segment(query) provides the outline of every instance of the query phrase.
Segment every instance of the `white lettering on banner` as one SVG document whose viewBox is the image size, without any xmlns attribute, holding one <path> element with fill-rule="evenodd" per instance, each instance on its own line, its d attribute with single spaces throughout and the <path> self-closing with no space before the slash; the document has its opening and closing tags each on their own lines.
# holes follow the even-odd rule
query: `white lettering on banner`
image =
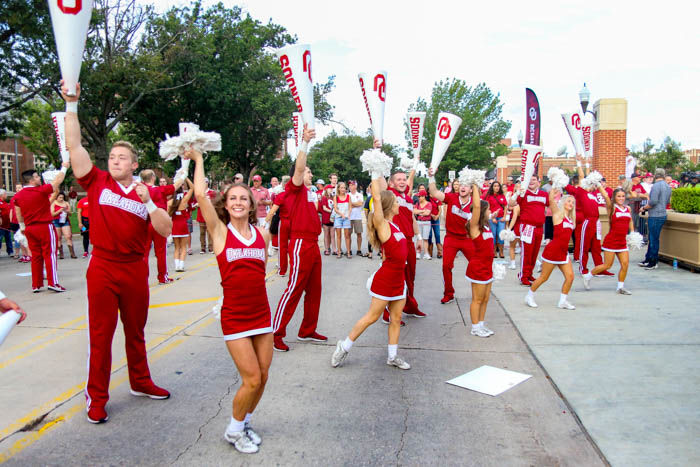
<svg viewBox="0 0 700 467">
<path fill-rule="evenodd" d="M 452 206 L 451 210 L 452 214 L 456 215 L 467 220 L 470 220 L 472 216 L 471 212 L 466 212 L 460 209 L 455 205 L 452 205 Z"/>
<path fill-rule="evenodd" d="M 527 197 L 527 201 L 530 202 L 537 202 L 541 203 L 546 204 L 546 197 L 542 196 L 536 196 L 528 195 Z"/>
<path fill-rule="evenodd" d="M 393 234 L 396 241 L 400 241 L 406 238 L 403 233 L 399 232 Z"/>
<path fill-rule="evenodd" d="M 299 112 L 303 112 L 303 109 L 295 80 L 293 76 L 293 72 L 290 66 L 290 62 L 289 57 L 285 54 L 280 57 L 279 61 L 282 68 L 283 74 L 287 82 L 293 97 L 295 103 Z M 310 73 L 310 65 L 309 67 L 309 75 Z M 306 62 L 304 65 L 306 66 Z"/>
<path fill-rule="evenodd" d="M 624 217 L 631 218 L 631 215 L 629 211 L 625 212 L 616 212 L 615 217 L 617 218 Z"/>
<path fill-rule="evenodd" d="M 419 145 L 419 141 L 420 117 L 414 117 L 409 119 L 410 123 L 411 141 L 413 149 L 417 149 Z"/>
<path fill-rule="evenodd" d="M 145 220 L 148 218 L 148 212 L 146 207 L 142 202 L 123 197 L 121 195 L 117 194 L 106 188 L 105 187 L 100 194 L 98 202 L 99 204 L 118 208 L 136 215 Z"/>
<path fill-rule="evenodd" d="M 310 202 L 317 202 L 317 194 L 311 191 L 308 191 L 307 194 L 307 201 Z"/>
<path fill-rule="evenodd" d="M 233 262 L 240 259 L 256 259 L 265 262 L 265 253 L 264 249 L 258 248 L 226 248 L 226 258 L 227 262 Z"/>
</svg>

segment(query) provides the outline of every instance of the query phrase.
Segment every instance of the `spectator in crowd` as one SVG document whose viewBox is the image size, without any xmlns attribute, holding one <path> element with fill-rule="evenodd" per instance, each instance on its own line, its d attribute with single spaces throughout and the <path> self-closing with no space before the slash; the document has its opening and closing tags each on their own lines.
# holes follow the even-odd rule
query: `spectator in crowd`
<svg viewBox="0 0 700 467">
<path fill-rule="evenodd" d="M 357 188 L 357 182 L 352 180 L 348 182 L 350 191 L 349 193 L 351 206 L 350 216 L 351 228 L 351 236 L 353 232 L 356 236 L 356 242 L 357 248 L 356 252 L 357 256 L 362 256 L 363 212 L 364 198 L 361 192 Z"/>
<path fill-rule="evenodd" d="M 267 227 L 265 221 L 267 214 L 268 208 L 272 203 L 269 191 L 264 187 L 262 185 L 262 179 L 260 175 L 253 175 L 253 186 L 251 189 L 256 202 L 257 210 L 258 226 L 265 228 Z"/>
<path fill-rule="evenodd" d="M 162 177 L 160 178 L 159 179 L 159 186 L 165 186 L 169 183 L 168 182 L 167 178 Z"/>
<path fill-rule="evenodd" d="M 70 206 L 71 211 L 75 211 L 76 210 L 77 200 L 78 194 L 74 186 L 71 186 L 68 195 L 68 199 Z"/>
<path fill-rule="evenodd" d="M 427 193 L 423 188 L 417 194 L 418 200 L 414 205 L 414 209 L 413 211 L 417 221 L 423 250 L 423 259 L 433 259 L 428 253 L 428 243 L 427 239 L 430 234 L 431 214 L 433 210 L 433 206 L 427 199 Z"/>
<path fill-rule="evenodd" d="M 65 194 L 61 192 L 57 194 L 56 199 L 52 202 L 51 207 L 52 216 L 54 217 L 53 222 L 56 231 L 57 241 L 57 245 L 59 248 L 59 258 L 64 259 L 63 239 L 65 238 L 72 259 L 78 258 L 75 254 L 72 238 L 72 227 L 70 221 L 71 210 L 70 205 L 65 199 Z"/>
<path fill-rule="evenodd" d="M 322 179 L 318 179 L 315 184 L 315 188 L 317 193 L 323 193 L 324 191 L 325 185 L 325 181 Z"/>
<path fill-rule="evenodd" d="M 0 188 L 0 248 L 4 239 L 8 256 L 13 256 L 14 252 L 10 222 L 10 203 L 7 202 L 7 195 L 5 190 Z"/>
<path fill-rule="evenodd" d="M 77 208 L 78 225 L 81 233 L 83 246 L 84 249 L 83 258 L 87 258 L 89 254 L 89 248 L 90 238 L 89 234 L 90 230 L 89 213 L 89 201 L 87 196 L 78 201 Z"/>
<path fill-rule="evenodd" d="M 657 168 L 654 177 L 654 183 L 650 191 L 648 203 L 642 209 L 648 213 L 649 241 L 645 260 L 639 264 L 647 270 L 656 269 L 658 261 L 659 239 L 662 228 L 667 219 L 666 207 L 670 200 L 671 196 L 671 189 L 664 179 L 665 177 L 665 170 L 661 168 Z"/>
<path fill-rule="evenodd" d="M 233 183 L 244 183 L 244 178 L 242 174 L 240 173 L 236 173 L 234 176 Z M 230 185 L 232 183 L 226 183 L 226 186 Z"/>
<path fill-rule="evenodd" d="M 328 256 L 331 254 L 331 250 L 333 243 L 331 237 L 333 223 L 331 220 L 331 216 L 333 212 L 333 199 L 330 186 L 327 186 L 322 189 L 322 195 L 319 201 L 319 209 L 321 213 L 321 221 L 324 237 L 324 255 Z M 332 254 L 336 254 L 335 249 Z"/>
<path fill-rule="evenodd" d="M 489 202 L 489 208 L 491 213 L 491 217 L 489 221 L 490 229 L 493 235 L 496 248 L 495 255 L 498 254 L 500 258 L 504 258 L 504 244 L 499 234 L 505 227 L 505 212 L 508 204 L 501 185 L 498 181 L 494 181 L 490 186 L 487 192 L 485 201 Z"/>
<path fill-rule="evenodd" d="M 342 237 L 344 234 L 346 247 L 346 254 L 347 258 L 352 258 L 351 245 L 350 198 L 347 192 L 346 186 L 344 182 L 339 182 L 336 188 L 337 192 L 333 200 L 335 216 L 334 227 L 336 233 L 337 255 L 337 259 L 342 256 Z"/>
<path fill-rule="evenodd" d="M 206 223 L 201 211 L 201 208 L 198 207 L 196 219 L 199 225 L 200 231 L 200 254 L 205 254 L 207 251 L 207 241 L 208 243 L 208 251 L 213 254 L 213 246 L 211 237 L 208 233 Z M 215 198 L 217 194 L 215 191 L 210 188 L 208 188 L 206 193 L 208 198 L 211 200 Z M 205 177 L 205 181 L 208 185 L 209 179 Z"/>
<path fill-rule="evenodd" d="M 428 238 L 428 254 L 435 258 L 441 259 L 443 256 L 443 246 L 441 241 L 440 226 L 440 213 L 443 203 L 439 200 L 430 196 L 429 192 L 427 199 L 431 204 L 433 208 L 431 215 L 430 234 Z M 436 251 L 434 255 L 433 248 L 433 235 L 435 237 Z"/>
<path fill-rule="evenodd" d="M 642 208 L 647 202 L 649 198 L 649 194 L 642 184 L 642 176 L 638 173 L 634 173 L 632 176 L 632 205 L 633 221 L 636 229 L 644 238 L 644 242 L 647 243 L 647 226 L 645 217 L 640 215 Z"/>
<path fill-rule="evenodd" d="M 16 196 L 23 188 L 22 184 L 17 184 L 15 188 L 15 195 L 10 201 L 10 211 L 9 215 L 10 221 L 10 229 L 13 233 L 13 234 L 20 230 L 20 226 L 15 207 Z M 16 259 L 17 257 L 20 263 L 31 263 L 31 254 L 29 248 L 14 240 L 13 245 Z"/>
<path fill-rule="evenodd" d="M 279 184 L 279 180 L 278 178 L 273 176 L 270 181 L 270 188 L 274 188 L 278 186 Z"/>
</svg>

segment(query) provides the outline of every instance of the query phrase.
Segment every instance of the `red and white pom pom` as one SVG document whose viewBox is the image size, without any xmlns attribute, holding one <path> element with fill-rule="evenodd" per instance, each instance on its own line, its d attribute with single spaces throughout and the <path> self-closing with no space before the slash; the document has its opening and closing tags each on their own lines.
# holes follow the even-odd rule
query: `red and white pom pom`
<svg viewBox="0 0 700 467">
<path fill-rule="evenodd" d="M 569 183 L 569 178 L 566 174 L 561 168 L 555 167 L 551 167 L 548 171 L 547 176 L 553 188 L 560 189 L 564 189 Z"/>
<path fill-rule="evenodd" d="M 360 157 L 360 160 L 362 164 L 362 170 L 369 173 L 372 177 L 373 174 L 380 174 L 385 177 L 389 177 L 391 174 L 391 170 L 393 166 L 393 159 L 379 150 L 380 149 L 372 148 L 374 149 L 365 150 Z"/>
<path fill-rule="evenodd" d="M 626 238 L 629 249 L 640 250 L 643 246 L 643 236 L 639 233 L 635 231 L 628 234 Z"/>
<path fill-rule="evenodd" d="M 508 229 L 503 229 L 499 234 L 499 238 L 505 243 L 509 243 L 513 242 L 516 238 L 515 234 L 512 230 Z"/>
<path fill-rule="evenodd" d="M 503 280 L 506 276 L 506 268 L 504 264 L 494 262 L 492 266 L 493 279 L 497 280 Z"/>
<path fill-rule="evenodd" d="M 485 171 L 481 170 L 475 170 L 465 167 L 459 172 L 459 180 L 460 184 L 472 185 L 474 184 L 480 187 L 484 185 L 483 184 L 485 179 Z"/>
</svg>

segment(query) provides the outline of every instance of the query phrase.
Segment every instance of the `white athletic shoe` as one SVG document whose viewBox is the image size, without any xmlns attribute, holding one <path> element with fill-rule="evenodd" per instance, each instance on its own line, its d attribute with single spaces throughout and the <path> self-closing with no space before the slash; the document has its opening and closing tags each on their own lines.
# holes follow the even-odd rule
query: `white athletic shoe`
<svg viewBox="0 0 700 467">
<path fill-rule="evenodd" d="M 625 295 L 632 295 L 631 292 L 623 288 L 620 288 L 616 290 L 617 295 L 618 294 Z"/>
<path fill-rule="evenodd" d="M 558 304 L 557 307 L 561 309 L 574 310 L 577 308 L 572 304 L 567 301 L 565 301 Z"/>
<path fill-rule="evenodd" d="M 229 433 L 231 432 L 226 431 L 224 435 L 225 439 L 234 446 L 237 451 L 248 454 L 256 453 L 259 451 L 259 447 L 248 437 L 245 431 L 235 432 Z"/>
<path fill-rule="evenodd" d="M 424 252 L 423 259 L 430 260 L 433 258 L 427 253 L 425 253 Z"/>
<path fill-rule="evenodd" d="M 520 246 L 516 246 L 515 251 L 516 254 L 520 254 L 521 252 L 521 248 Z"/>
<path fill-rule="evenodd" d="M 275 252 L 275 249 L 274 249 L 271 244 L 268 248 L 268 256 L 274 256 Z"/>
<path fill-rule="evenodd" d="M 251 423 L 245 423 L 244 431 L 248 437 L 254 444 L 258 446 L 262 444 L 262 439 L 260 435 L 255 432 L 250 424 Z"/>
<path fill-rule="evenodd" d="M 525 300 L 526 305 L 533 308 L 537 308 L 538 306 L 534 300 L 534 298 L 529 295 L 526 295 Z"/>
<path fill-rule="evenodd" d="M 489 335 L 493 335 L 494 333 L 495 332 L 490 329 L 484 324 L 482 324 L 481 329 L 485 330 Z"/>
<path fill-rule="evenodd" d="M 515 261 L 511 261 L 508 267 L 509 269 L 514 270 L 516 269 L 516 266 Z"/>
<path fill-rule="evenodd" d="M 479 337 L 486 338 L 491 337 L 489 336 L 493 335 L 486 330 L 480 327 L 475 329 L 473 327 L 471 331 L 470 330 L 471 335 Z"/>
<path fill-rule="evenodd" d="M 585 290 L 591 290 L 591 277 L 586 277 L 584 274 L 583 279 L 583 281 Z"/>
<path fill-rule="evenodd" d="M 396 356 L 392 359 L 387 358 L 387 365 L 394 366 L 400 369 L 404 370 L 408 370 L 411 368 L 410 364 L 400 358 L 401 357 Z"/>
<path fill-rule="evenodd" d="M 345 351 L 342 346 L 342 341 L 338 340 L 336 348 L 332 355 L 331 362 L 332 367 L 336 368 L 342 364 L 350 352 Z"/>
<path fill-rule="evenodd" d="M 421 258 L 420 252 L 417 252 L 416 255 L 416 259 L 418 260 L 422 259 Z"/>
</svg>

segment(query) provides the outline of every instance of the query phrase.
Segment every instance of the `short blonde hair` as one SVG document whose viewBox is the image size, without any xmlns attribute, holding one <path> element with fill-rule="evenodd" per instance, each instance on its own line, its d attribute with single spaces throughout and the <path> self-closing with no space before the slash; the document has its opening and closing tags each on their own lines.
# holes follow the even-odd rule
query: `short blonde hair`
<svg viewBox="0 0 700 467">
<path fill-rule="evenodd" d="M 134 162 L 138 162 L 138 155 L 136 150 L 132 144 L 128 142 L 123 140 L 115 141 L 112 145 L 112 149 L 116 147 L 123 147 L 127 149 L 131 152 L 132 156 L 132 161 Z"/>
<path fill-rule="evenodd" d="M 149 169 L 143 169 L 139 174 L 140 177 L 143 182 L 148 183 L 149 183 L 155 180 L 155 173 L 153 170 Z"/>
</svg>

